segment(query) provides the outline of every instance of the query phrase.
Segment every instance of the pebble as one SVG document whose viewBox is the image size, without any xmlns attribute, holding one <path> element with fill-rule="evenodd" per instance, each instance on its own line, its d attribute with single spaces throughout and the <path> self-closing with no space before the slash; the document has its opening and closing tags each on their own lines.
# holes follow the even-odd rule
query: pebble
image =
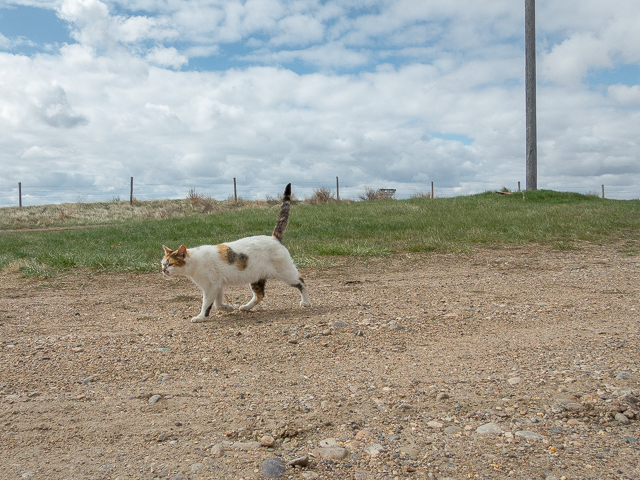
<svg viewBox="0 0 640 480">
<path fill-rule="evenodd" d="M 319 443 L 320 447 L 325 448 L 340 447 L 339 443 L 338 442 L 335 438 L 326 438 L 328 439 L 321 440 Z"/>
<path fill-rule="evenodd" d="M 625 415 L 621 413 L 616 413 L 614 419 L 618 422 L 625 425 L 628 425 L 630 422 L 629 418 Z"/>
<path fill-rule="evenodd" d="M 354 439 L 359 440 L 359 441 L 368 437 L 372 434 L 371 433 L 370 429 L 366 428 L 357 432 Z"/>
<path fill-rule="evenodd" d="M 450 397 L 447 393 L 443 392 L 441 392 L 436 395 L 436 401 L 440 401 L 445 400 L 450 398 Z"/>
<path fill-rule="evenodd" d="M 320 447 L 312 450 L 313 455 L 326 459 L 335 460 L 342 460 L 346 458 L 349 452 L 345 448 L 341 447 Z"/>
<path fill-rule="evenodd" d="M 419 455 L 419 451 L 415 448 L 409 446 L 405 446 L 400 448 L 400 452 L 408 455 L 412 457 L 418 457 Z"/>
<path fill-rule="evenodd" d="M 292 460 L 286 465 L 296 467 L 294 466 L 307 467 L 309 464 L 309 460 L 308 456 L 303 456 L 305 457 L 300 457 Z"/>
<path fill-rule="evenodd" d="M 443 424 L 434 420 L 427 422 L 427 426 L 428 426 L 435 429 L 439 429 L 443 427 Z"/>
<path fill-rule="evenodd" d="M 190 466 L 190 470 L 192 473 L 196 473 L 204 468 L 204 464 L 202 463 L 195 463 Z"/>
<path fill-rule="evenodd" d="M 368 446 L 364 449 L 365 453 L 369 454 L 370 455 L 377 455 L 381 453 L 381 452 L 385 450 L 383 446 L 377 443 Z"/>
<path fill-rule="evenodd" d="M 158 348 L 158 351 L 162 353 L 167 353 L 171 350 L 170 349 L 165 347 L 162 347 Z"/>
<path fill-rule="evenodd" d="M 290 338 L 289 340 L 288 338 L 288 343 L 293 344 L 298 344 L 299 342 L 298 340 L 294 338 Z"/>
<path fill-rule="evenodd" d="M 527 431 L 517 431 L 514 436 L 518 436 L 527 440 L 537 441 L 541 441 L 546 440 L 544 436 L 535 432 Z"/>
<path fill-rule="evenodd" d="M 224 449 L 222 445 L 220 444 L 216 444 L 211 447 L 210 451 L 210 455 L 214 457 L 221 457 L 224 453 Z"/>
<path fill-rule="evenodd" d="M 331 324 L 331 327 L 336 328 L 342 328 L 347 327 L 347 325 L 346 323 L 341 321 L 338 321 Z"/>
<path fill-rule="evenodd" d="M 502 433 L 502 428 L 496 424 L 492 423 L 488 423 L 478 427 L 475 432 L 482 435 L 489 434 L 498 434 Z"/>
<path fill-rule="evenodd" d="M 511 385 L 515 385 L 521 382 L 521 377 L 513 377 L 507 380 L 507 382 Z"/>
<path fill-rule="evenodd" d="M 157 394 L 152 396 L 151 396 L 148 401 L 148 403 L 153 404 L 157 403 L 162 397 L 162 396 Z"/>
<path fill-rule="evenodd" d="M 262 473 L 264 477 L 269 478 L 279 478 L 283 476 L 285 471 L 286 467 L 284 463 L 281 459 L 277 458 L 269 458 L 262 463 Z"/>
<path fill-rule="evenodd" d="M 90 376 L 80 381 L 85 385 L 90 383 L 93 382 L 95 377 L 94 376 Z"/>
<path fill-rule="evenodd" d="M 444 429 L 444 433 L 450 435 L 455 435 L 460 434 L 462 433 L 462 429 L 460 427 L 456 426 L 449 426 Z"/>
<path fill-rule="evenodd" d="M 263 446 L 267 447 L 271 447 L 275 445 L 275 439 L 270 435 L 264 435 L 260 440 L 260 444 Z"/>
</svg>

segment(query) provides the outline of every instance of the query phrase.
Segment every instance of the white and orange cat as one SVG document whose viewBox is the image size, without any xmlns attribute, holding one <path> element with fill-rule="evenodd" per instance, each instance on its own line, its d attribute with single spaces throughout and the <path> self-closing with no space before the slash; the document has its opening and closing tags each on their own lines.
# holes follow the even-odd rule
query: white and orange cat
<svg viewBox="0 0 640 480">
<path fill-rule="evenodd" d="M 288 223 L 291 193 L 291 183 L 285 189 L 279 217 L 271 236 L 262 235 L 243 238 L 232 242 L 215 245 L 206 245 L 188 249 L 183 245 L 176 250 L 172 250 L 163 245 L 165 254 L 161 262 L 162 274 L 170 276 L 185 276 L 192 280 L 203 292 L 202 308 L 198 316 L 192 318 L 191 322 L 204 322 L 212 307 L 224 311 L 233 311 L 234 307 L 223 302 L 223 290 L 225 286 L 234 285 L 250 284 L 254 297 L 246 304 L 239 307 L 240 310 L 250 310 L 263 300 L 267 278 L 276 278 L 300 290 L 301 300 L 300 305 L 305 307 L 310 305 L 307 289 L 287 249 L 282 243 L 282 238 Z"/>
</svg>

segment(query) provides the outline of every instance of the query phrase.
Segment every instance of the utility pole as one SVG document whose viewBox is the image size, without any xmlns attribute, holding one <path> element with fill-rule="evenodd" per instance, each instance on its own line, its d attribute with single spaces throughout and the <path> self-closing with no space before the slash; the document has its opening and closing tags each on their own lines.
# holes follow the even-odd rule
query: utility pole
<svg viewBox="0 0 640 480">
<path fill-rule="evenodd" d="M 526 112 L 526 190 L 537 190 L 537 131 L 536 108 L 536 63 L 535 40 L 535 0 L 525 0 L 525 66 Z"/>
</svg>

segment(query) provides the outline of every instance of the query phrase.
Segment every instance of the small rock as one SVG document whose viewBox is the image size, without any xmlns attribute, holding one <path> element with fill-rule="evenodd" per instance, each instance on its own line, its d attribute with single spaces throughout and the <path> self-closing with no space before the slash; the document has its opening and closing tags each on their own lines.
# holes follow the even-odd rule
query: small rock
<svg viewBox="0 0 640 480">
<path fill-rule="evenodd" d="M 79 353 L 84 351 L 84 348 L 82 347 L 74 347 L 70 350 L 75 353 Z"/>
<path fill-rule="evenodd" d="M 288 338 L 288 343 L 293 344 L 297 344 L 299 343 L 297 339 L 295 338 L 290 338 L 289 340 Z"/>
<path fill-rule="evenodd" d="M 455 435 L 460 434 L 462 433 L 462 429 L 460 427 L 456 426 L 449 426 L 444 429 L 444 433 L 450 435 Z"/>
<path fill-rule="evenodd" d="M 627 425 L 631 422 L 630 421 L 629 418 L 625 415 L 621 413 L 616 413 L 614 419 L 615 417 L 615 420 L 622 424 Z"/>
<path fill-rule="evenodd" d="M 300 457 L 292 460 L 286 465 L 296 467 L 294 466 L 307 467 L 309 464 L 309 460 L 308 456 L 303 456 L 305 457 Z"/>
<path fill-rule="evenodd" d="M 515 385 L 521 382 L 521 377 L 513 377 L 507 380 L 507 382 L 511 385 Z"/>
<path fill-rule="evenodd" d="M 264 435 L 260 440 L 260 444 L 265 447 L 271 447 L 276 444 L 275 443 L 275 439 L 270 435 Z"/>
<path fill-rule="evenodd" d="M 331 331 L 330 329 L 326 329 L 321 332 L 321 333 L 323 336 L 327 336 L 331 335 Z"/>
<path fill-rule="evenodd" d="M 170 435 L 166 434 L 160 434 L 156 439 L 157 442 L 163 442 L 169 439 Z"/>
<path fill-rule="evenodd" d="M 157 349 L 159 350 L 158 351 L 162 353 L 169 353 L 170 349 L 165 347 L 161 347 Z"/>
<path fill-rule="evenodd" d="M 546 438 L 542 435 L 534 432 L 528 431 L 517 431 L 514 435 L 531 441 L 542 441 Z"/>
<path fill-rule="evenodd" d="M 262 463 L 262 473 L 264 477 L 269 478 L 279 478 L 283 476 L 285 471 L 286 467 L 283 461 L 279 458 L 269 458 Z"/>
<path fill-rule="evenodd" d="M 405 446 L 400 448 L 400 452 L 404 453 L 412 457 L 418 457 L 419 455 L 419 451 L 415 448 L 409 446 Z"/>
<path fill-rule="evenodd" d="M 316 473 L 311 471 L 307 471 L 302 473 L 302 477 L 306 479 L 316 479 L 321 477 Z"/>
<path fill-rule="evenodd" d="M 478 427 L 475 432 L 482 435 L 491 434 L 498 434 L 502 433 L 502 428 L 497 425 L 493 423 L 489 423 Z"/>
<path fill-rule="evenodd" d="M 372 478 L 368 472 L 362 471 L 356 471 L 355 476 L 355 480 L 371 480 Z"/>
<path fill-rule="evenodd" d="M 428 426 L 435 429 L 439 429 L 443 427 L 443 424 L 434 420 L 427 422 L 427 426 Z"/>
<path fill-rule="evenodd" d="M 41 395 L 40 394 L 39 392 L 33 392 L 28 394 L 28 398 L 33 398 Z"/>
<path fill-rule="evenodd" d="M 347 324 L 345 322 L 339 321 L 337 322 L 333 322 L 335 323 L 331 324 L 331 327 L 336 328 L 342 328 L 347 327 Z"/>
<path fill-rule="evenodd" d="M 214 457 L 221 457 L 224 453 L 224 449 L 222 445 L 220 444 L 216 444 L 211 447 L 210 451 L 210 455 Z"/>
<path fill-rule="evenodd" d="M 368 446 L 364 449 L 364 452 L 370 455 L 377 455 L 381 453 L 381 452 L 385 450 L 383 446 L 379 444 L 375 443 Z"/>
<path fill-rule="evenodd" d="M 90 383 L 93 382 L 95 377 L 94 376 L 90 376 L 80 381 L 85 385 Z"/>
<path fill-rule="evenodd" d="M 196 473 L 202 469 L 204 468 L 204 464 L 200 463 L 195 463 L 191 465 L 190 466 L 190 470 L 192 473 Z"/>
<path fill-rule="evenodd" d="M 262 446 L 260 442 L 235 442 L 229 447 L 235 450 L 249 451 L 258 449 Z"/>
<path fill-rule="evenodd" d="M 441 392 L 436 395 L 436 401 L 440 401 L 445 400 L 450 398 L 450 397 L 447 393 L 443 392 Z"/>
<path fill-rule="evenodd" d="M 366 428 L 364 428 L 356 433 L 355 438 L 357 440 L 361 440 L 370 436 L 372 434 L 371 433 L 370 429 Z"/>
<path fill-rule="evenodd" d="M 340 447 L 321 447 L 313 450 L 312 452 L 315 456 L 320 457 L 325 459 L 336 460 L 341 460 L 345 459 L 348 455 L 348 451 L 344 448 Z"/>
<path fill-rule="evenodd" d="M 335 438 L 326 438 L 328 439 L 321 440 L 319 443 L 320 447 L 327 448 L 336 447 L 340 447 L 339 443 L 338 442 Z"/>
<path fill-rule="evenodd" d="M 151 396 L 148 401 L 148 403 L 153 404 L 157 403 L 161 398 L 162 400 L 162 396 L 158 394 Z"/>
</svg>

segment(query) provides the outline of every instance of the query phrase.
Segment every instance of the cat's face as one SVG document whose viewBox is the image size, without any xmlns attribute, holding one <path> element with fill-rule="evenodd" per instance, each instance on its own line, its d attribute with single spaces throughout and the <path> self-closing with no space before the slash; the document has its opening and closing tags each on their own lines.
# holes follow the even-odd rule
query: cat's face
<svg viewBox="0 0 640 480">
<path fill-rule="evenodd" d="M 161 270 L 164 275 L 180 274 L 181 270 L 184 268 L 188 254 L 186 247 L 182 245 L 176 250 L 172 250 L 163 245 L 163 247 L 165 254 L 161 262 Z"/>
</svg>

